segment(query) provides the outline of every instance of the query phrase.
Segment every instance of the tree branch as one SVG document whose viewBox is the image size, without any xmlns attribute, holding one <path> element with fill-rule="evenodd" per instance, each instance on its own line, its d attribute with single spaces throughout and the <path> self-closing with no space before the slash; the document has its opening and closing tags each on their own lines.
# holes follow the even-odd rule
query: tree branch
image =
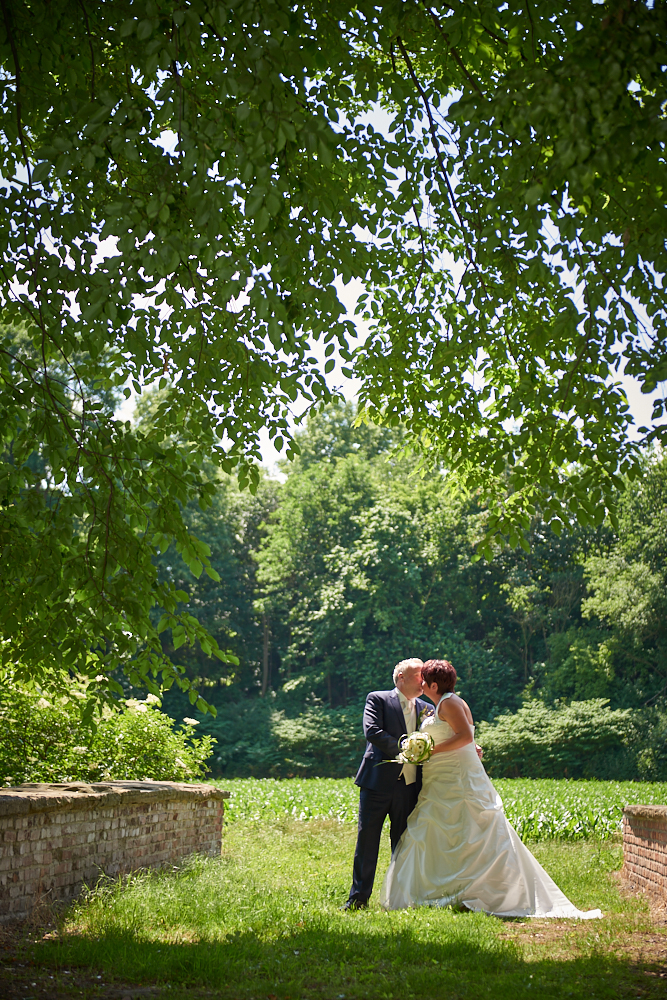
<svg viewBox="0 0 667 1000">
<path fill-rule="evenodd" d="M 466 68 L 461 58 L 456 51 L 450 44 L 448 35 L 445 31 L 440 20 L 435 12 L 427 5 L 426 9 L 434 22 L 438 31 L 441 34 L 450 53 L 472 87 L 477 91 L 480 96 L 484 96 L 482 90 Z"/>
<path fill-rule="evenodd" d="M 11 20 L 7 5 L 6 0 L 0 0 L 8 39 L 12 53 L 15 67 L 15 77 L 16 107 L 17 127 L 18 135 L 28 175 L 29 186 L 32 190 L 32 173 L 26 147 L 23 129 L 22 120 L 21 85 L 21 69 L 11 24 Z"/>
<path fill-rule="evenodd" d="M 478 275 L 483 288 L 487 292 L 486 286 L 465 235 L 465 228 L 441 153 L 440 144 L 434 119 L 428 98 L 419 80 L 409 55 L 401 38 L 397 36 L 396 41 L 400 49 L 412 80 L 420 96 L 428 118 L 430 132 L 437 160 L 445 180 L 451 204 L 459 223 L 463 236 L 466 249 L 471 263 Z"/>
<path fill-rule="evenodd" d="M 93 101 L 95 97 L 95 75 L 96 69 L 94 51 L 92 41 L 92 37 L 90 29 L 89 21 L 86 9 L 82 0 L 78 0 L 79 6 L 81 7 L 86 25 L 86 29 L 91 59 L 91 70 L 92 74 L 91 83 L 91 101 Z"/>
</svg>

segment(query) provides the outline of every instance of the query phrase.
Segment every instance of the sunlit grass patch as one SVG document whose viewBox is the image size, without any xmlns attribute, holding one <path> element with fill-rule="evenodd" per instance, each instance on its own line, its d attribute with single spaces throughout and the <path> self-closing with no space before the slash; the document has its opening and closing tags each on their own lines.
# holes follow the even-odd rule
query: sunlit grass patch
<svg viewBox="0 0 667 1000">
<path fill-rule="evenodd" d="M 376 907 L 364 914 L 345 914 L 339 909 L 346 896 L 348 857 L 340 854 L 341 832 L 339 825 L 323 824 L 270 830 L 239 828 L 226 844 L 226 854 L 219 860 L 195 858 L 173 873 L 146 872 L 115 882 L 103 882 L 73 909 L 65 924 L 59 948 L 68 961 L 112 966 L 121 954 L 124 976 L 222 986 L 233 982 L 239 992 L 281 987 L 290 995 L 310 989 L 320 991 L 336 983 L 342 993 L 353 989 L 375 997 L 390 989 L 398 968 L 418 979 L 437 965 L 444 970 L 473 962 L 478 970 L 490 972 L 517 958 L 515 945 L 498 940 L 492 920 L 479 913 L 462 918 L 448 911 L 423 915 L 412 911 L 387 915 Z M 351 845 L 349 836 L 344 838 L 346 856 Z"/>
<path fill-rule="evenodd" d="M 115 882 L 103 881 L 67 913 L 59 938 L 37 947 L 38 960 L 63 967 L 92 966 L 107 975 L 119 970 L 130 981 L 163 984 L 165 997 L 188 996 L 193 986 L 224 1000 L 263 1000 L 271 994 L 279 999 L 409 1000 L 413 998 L 483 1000 L 540 997 L 611 998 L 661 995 L 662 980 L 649 978 L 622 957 L 623 942 L 629 934 L 655 933 L 643 904 L 622 899 L 611 875 L 620 862 L 619 846 L 608 842 L 543 842 L 535 846 L 535 853 L 578 907 L 601 906 L 606 916 L 593 927 L 570 921 L 503 921 L 486 915 L 422 909 L 385 914 L 374 902 L 367 912 L 345 913 L 340 909 L 348 893 L 355 826 L 334 821 L 283 821 L 279 823 L 234 823 L 225 830 L 221 859 L 192 858 L 173 872 L 143 872 Z M 389 844 L 384 837 L 378 873 L 380 879 L 389 861 Z"/>
</svg>

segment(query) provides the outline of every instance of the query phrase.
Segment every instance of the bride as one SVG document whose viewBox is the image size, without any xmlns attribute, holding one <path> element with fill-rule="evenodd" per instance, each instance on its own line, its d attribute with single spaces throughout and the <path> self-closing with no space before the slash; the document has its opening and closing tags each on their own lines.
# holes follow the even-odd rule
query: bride
<svg viewBox="0 0 667 1000">
<path fill-rule="evenodd" d="M 453 693 L 457 677 L 454 667 L 446 660 L 428 660 L 422 668 L 422 692 L 437 705 L 433 715 L 425 719 L 420 728 L 432 734 L 435 744 L 431 759 L 423 767 L 423 783 L 418 802 L 396 847 L 381 891 L 380 904 L 388 910 L 425 905 L 440 907 L 453 905 L 506 917 L 566 917 L 586 919 L 602 917 L 600 909 L 581 912 L 569 901 L 527 849 L 505 817 L 502 802 L 475 751 L 473 719 L 467 703 Z"/>
</svg>

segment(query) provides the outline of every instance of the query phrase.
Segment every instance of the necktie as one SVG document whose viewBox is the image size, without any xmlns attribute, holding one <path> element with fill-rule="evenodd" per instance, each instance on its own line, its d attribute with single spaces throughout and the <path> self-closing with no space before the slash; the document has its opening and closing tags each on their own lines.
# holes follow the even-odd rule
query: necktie
<svg viewBox="0 0 667 1000">
<path fill-rule="evenodd" d="M 402 701 L 402 706 L 407 734 L 415 730 L 416 721 L 415 702 L 410 700 L 403 696 Z M 403 765 L 401 773 L 407 786 L 416 781 L 416 765 L 409 763 Z"/>
</svg>

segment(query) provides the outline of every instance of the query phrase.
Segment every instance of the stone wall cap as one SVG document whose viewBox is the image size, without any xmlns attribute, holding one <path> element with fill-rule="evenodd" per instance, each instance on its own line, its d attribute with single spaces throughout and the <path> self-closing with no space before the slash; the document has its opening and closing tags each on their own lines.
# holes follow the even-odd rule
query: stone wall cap
<svg viewBox="0 0 667 1000">
<path fill-rule="evenodd" d="M 144 780 L 140 781 L 124 781 L 48 783 L 26 783 L 16 786 L 0 789 L 0 816 L 39 812 L 67 807 L 78 808 L 122 803 L 127 805 L 142 802 L 173 800 L 221 800 L 229 798 L 230 794 L 210 784 Z"/>
<path fill-rule="evenodd" d="M 649 805 L 633 804 L 624 806 L 624 815 L 656 819 L 667 819 L 667 805 Z"/>
</svg>

